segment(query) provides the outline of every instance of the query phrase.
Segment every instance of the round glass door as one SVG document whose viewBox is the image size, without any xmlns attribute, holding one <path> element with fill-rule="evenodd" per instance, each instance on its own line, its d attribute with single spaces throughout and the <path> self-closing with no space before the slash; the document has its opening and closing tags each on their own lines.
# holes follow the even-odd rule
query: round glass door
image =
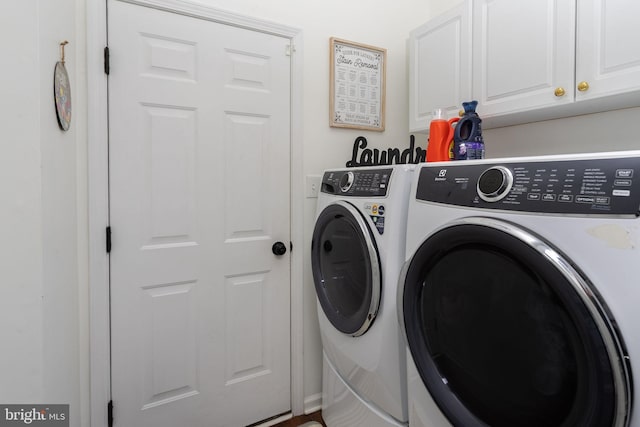
<svg viewBox="0 0 640 427">
<path fill-rule="evenodd" d="M 335 328 L 346 334 L 357 336 L 364 334 L 375 319 L 380 301 L 381 273 L 379 257 L 372 231 L 356 208 L 347 202 L 337 202 L 326 207 L 320 214 L 316 222 L 312 243 L 312 269 L 317 296 L 324 313 Z"/>
<path fill-rule="evenodd" d="M 630 386 L 626 354 L 602 303 L 583 275 L 556 250 L 532 233 L 510 223 L 484 218 L 468 218 L 454 223 L 430 236 L 417 251 L 405 271 L 402 301 L 404 326 L 411 354 L 425 385 L 439 407 L 454 426 L 529 427 L 579 426 L 584 427 L 623 426 L 628 422 Z"/>
</svg>

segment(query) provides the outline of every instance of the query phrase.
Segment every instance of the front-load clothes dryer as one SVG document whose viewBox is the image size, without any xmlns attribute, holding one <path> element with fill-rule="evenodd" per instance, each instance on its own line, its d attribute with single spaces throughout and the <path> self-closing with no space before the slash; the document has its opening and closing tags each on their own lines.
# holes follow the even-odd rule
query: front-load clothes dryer
<svg viewBox="0 0 640 427">
<path fill-rule="evenodd" d="M 640 401 L 632 386 L 640 383 L 640 151 L 518 158 L 424 164 L 416 171 L 407 219 L 407 260 L 401 273 L 398 301 L 399 320 L 408 348 L 409 423 L 413 427 L 483 426 L 564 427 L 640 427 Z"/>
<path fill-rule="evenodd" d="M 388 427 L 407 426 L 406 354 L 397 319 L 396 304 L 398 277 L 404 261 L 406 212 L 413 165 L 392 166 L 345 169 L 327 171 L 323 174 L 312 241 L 312 268 L 317 298 L 319 323 L 323 347 L 323 418 L 329 427 Z"/>
</svg>

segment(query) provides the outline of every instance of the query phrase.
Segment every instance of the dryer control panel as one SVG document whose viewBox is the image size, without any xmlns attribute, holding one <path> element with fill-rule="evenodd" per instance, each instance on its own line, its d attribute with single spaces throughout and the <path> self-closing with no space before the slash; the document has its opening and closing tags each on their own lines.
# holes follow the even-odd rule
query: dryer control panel
<svg viewBox="0 0 640 427">
<path fill-rule="evenodd" d="M 576 159 L 541 161 L 510 161 L 503 163 L 450 162 L 450 166 L 441 164 L 423 167 L 420 172 L 416 196 L 419 200 L 463 206 L 540 213 L 631 215 L 640 216 L 640 157 L 618 157 L 597 159 Z"/>
<path fill-rule="evenodd" d="M 351 171 L 345 170 L 325 172 L 322 179 L 321 191 L 324 193 L 354 197 L 381 197 L 386 196 L 393 169 L 389 168 L 381 168 L 379 169 L 355 170 Z"/>
</svg>

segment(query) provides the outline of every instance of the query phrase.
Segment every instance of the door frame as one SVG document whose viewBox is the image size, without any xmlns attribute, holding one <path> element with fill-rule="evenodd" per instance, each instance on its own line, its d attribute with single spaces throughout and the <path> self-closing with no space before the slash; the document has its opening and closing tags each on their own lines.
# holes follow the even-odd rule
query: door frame
<svg viewBox="0 0 640 427">
<path fill-rule="evenodd" d="M 88 144 L 89 284 L 90 419 L 92 427 L 107 427 L 107 405 L 111 397 L 110 327 L 109 288 L 109 257 L 106 251 L 106 228 L 109 224 L 108 147 L 108 92 L 107 77 L 104 71 L 104 49 L 107 44 L 107 0 L 87 2 L 86 19 L 87 47 L 88 125 L 87 132 Z M 302 94 L 303 90 L 302 69 L 302 30 L 182 0 L 111 0 L 125 2 L 283 37 L 291 41 L 291 122 L 290 137 L 291 241 L 301 243 L 303 239 L 304 199 Z M 291 311 L 290 315 L 291 377 L 291 411 L 296 416 L 304 413 L 303 350 L 303 252 L 301 248 L 291 252 L 290 281 Z"/>
</svg>

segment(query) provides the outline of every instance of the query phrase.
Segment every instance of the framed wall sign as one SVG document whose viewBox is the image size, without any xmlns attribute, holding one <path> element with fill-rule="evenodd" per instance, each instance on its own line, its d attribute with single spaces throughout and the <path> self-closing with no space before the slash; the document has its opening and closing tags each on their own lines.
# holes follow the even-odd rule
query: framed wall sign
<svg viewBox="0 0 640 427">
<path fill-rule="evenodd" d="M 337 127 L 379 131 L 385 131 L 385 95 L 386 49 L 371 46 L 331 37 L 330 42 L 330 127 Z"/>
</svg>

